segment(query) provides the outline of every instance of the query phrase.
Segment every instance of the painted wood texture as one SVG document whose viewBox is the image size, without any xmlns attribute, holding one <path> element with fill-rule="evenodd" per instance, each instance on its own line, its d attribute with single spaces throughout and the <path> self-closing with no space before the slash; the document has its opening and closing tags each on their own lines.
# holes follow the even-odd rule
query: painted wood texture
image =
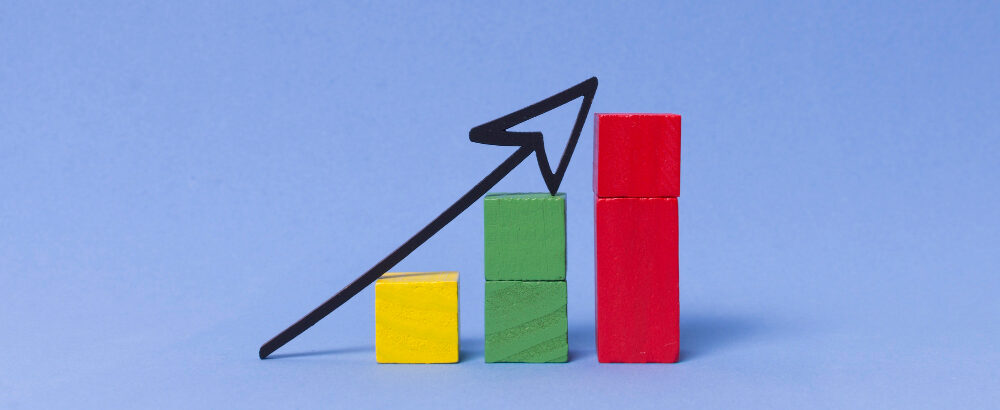
<svg viewBox="0 0 1000 410">
<path fill-rule="evenodd" d="M 673 114 L 594 114 L 594 167 L 593 184 L 595 194 L 599 197 L 679 197 L 680 188 L 681 116 Z"/>
<path fill-rule="evenodd" d="M 560 193 L 554 196 L 547 193 L 493 193 L 486 196 L 484 200 L 485 225 L 484 230 L 485 280 L 564 280 L 566 271 L 565 193 Z"/>
<path fill-rule="evenodd" d="M 676 198 L 596 198 L 595 213 L 596 317 L 598 358 L 600 362 L 676 362 L 679 348 L 678 259 L 678 203 Z"/>
<path fill-rule="evenodd" d="M 489 363 L 496 362 L 566 362 L 568 358 L 567 313 L 567 290 L 565 281 L 487 281 L 485 296 L 485 361 Z"/>
<path fill-rule="evenodd" d="M 459 358 L 458 272 L 400 272 L 384 274 L 375 284 L 376 326 L 376 358 L 379 363 L 456 363 Z"/>
</svg>

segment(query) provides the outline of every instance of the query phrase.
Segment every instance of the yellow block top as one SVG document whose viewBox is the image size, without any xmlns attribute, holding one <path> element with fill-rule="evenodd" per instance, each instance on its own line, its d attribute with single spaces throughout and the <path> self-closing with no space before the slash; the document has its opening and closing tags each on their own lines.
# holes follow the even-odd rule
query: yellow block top
<svg viewBox="0 0 1000 410">
<path fill-rule="evenodd" d="M 375 285 L 384 284 L 407 283 L 424 283 L 447 282 L 458 282 L 458 272 L 390 272 L 381 276 Z"/>
</svg>

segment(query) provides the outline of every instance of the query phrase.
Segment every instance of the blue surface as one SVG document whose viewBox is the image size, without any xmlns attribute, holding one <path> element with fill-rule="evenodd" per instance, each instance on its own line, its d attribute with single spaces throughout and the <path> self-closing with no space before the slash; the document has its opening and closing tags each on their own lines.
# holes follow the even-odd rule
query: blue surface
<svg viewBox="0 0 1000 410">
<path fill-rule="evenodd" d="M 178 2 L 156 5 L 127 2 L 86 5 L 8 1 L 0 14 L 0 408 L 209 408 L 385 406 L 506 408 L 528 404 L 562 407 L 792 408 L 985 408 L 1000 403 L 1000 252 L 998 87 L 1000 7 L 996 2 L 857 4 L 789 2 L 623 6 L 528 2 L 506 6 L 370 4 Z M 373 292 L 369 289 L 266 361 L 256 359 L 257 347 L 389 253 L 506 157 L 513 149 L 472 144 L 467 130 L 595 75 L 600 79 L 593 112 L 676 112 L 684 116 L 681 222 L 682 362 L 675 365 L 598 365 L 593 344 L 592 129 L 589 119 L 561 190 L 568 193 L 568 273 L 572 362 L 564 365 L 485 365 L 482 350 L 482 204 L 478 204 L 398 266 L 396 270 L 460 270 L 463 361 L 457 365 L 377 365 L 374 361 Z M 496 191 L 545 191 L 531 159 L 497 187 Z M 551 138 L 568 133 L 575 106 L 534 121 Z"/>
</svg>

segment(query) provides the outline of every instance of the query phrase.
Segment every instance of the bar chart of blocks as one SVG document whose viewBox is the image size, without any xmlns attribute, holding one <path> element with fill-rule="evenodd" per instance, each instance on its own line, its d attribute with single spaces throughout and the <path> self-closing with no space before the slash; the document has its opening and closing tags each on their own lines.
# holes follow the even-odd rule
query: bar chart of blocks
<svg viewBox="0 0 1000 410">
<path fill-rule="evenodd" d="M 375 283 L 375 353 L 377 363 L 456 363 L 460 361 L 459 273 L 452 271 L 429 272 L 387 272 L 396 264 L 480 198 L 483 206 L 484 347 L 484 360 L 488 363 L 561 363 L 569 361 L 567 267 L 567 194 L 557 191 L 590 110 L 597 83 L 594 77 L 551 97 L 470 130 L 470 140 L 484 144 L 519 147 L 508 159 L 421 231 L 341 291 L 261 347 L 259 358 L 263 359 L 327 315 L 370 284 Z M 575 280 L 595 280 L 595 318 L 597 357 L 600 363 L 672 363 L 678 360 L 679 330 L 678 198 L 680 189 L 681 116 L 673 114 L 620 113 L 593 115 L 594 274 L 574 276 Z M 563 156 L 555 167 L 548 162 L 541 133 L 507 131 L 514 126 L 582 97 L 581 107 Z M 491 193 L 490 188 L 533 153 L 549 192 Z"/>
</svg>

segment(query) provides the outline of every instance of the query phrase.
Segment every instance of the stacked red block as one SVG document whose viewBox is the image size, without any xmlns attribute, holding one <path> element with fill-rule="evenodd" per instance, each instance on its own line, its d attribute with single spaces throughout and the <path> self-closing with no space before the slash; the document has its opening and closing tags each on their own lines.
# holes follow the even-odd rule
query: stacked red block
<svg viewBox="0 0 1000 410">
<path fill-rule="evenodd" d="M 599 361 L 632 363 L 651 362 L 671 363 L 677 361 L 679 344 L 678 253 L 678 215 L 677 200 L 680 184 L 680 154 L 681 116 L 672 114 L 595 114 L 594 190 L 595 194 L 595 244 L 597 348 Z"/>
</svg>

